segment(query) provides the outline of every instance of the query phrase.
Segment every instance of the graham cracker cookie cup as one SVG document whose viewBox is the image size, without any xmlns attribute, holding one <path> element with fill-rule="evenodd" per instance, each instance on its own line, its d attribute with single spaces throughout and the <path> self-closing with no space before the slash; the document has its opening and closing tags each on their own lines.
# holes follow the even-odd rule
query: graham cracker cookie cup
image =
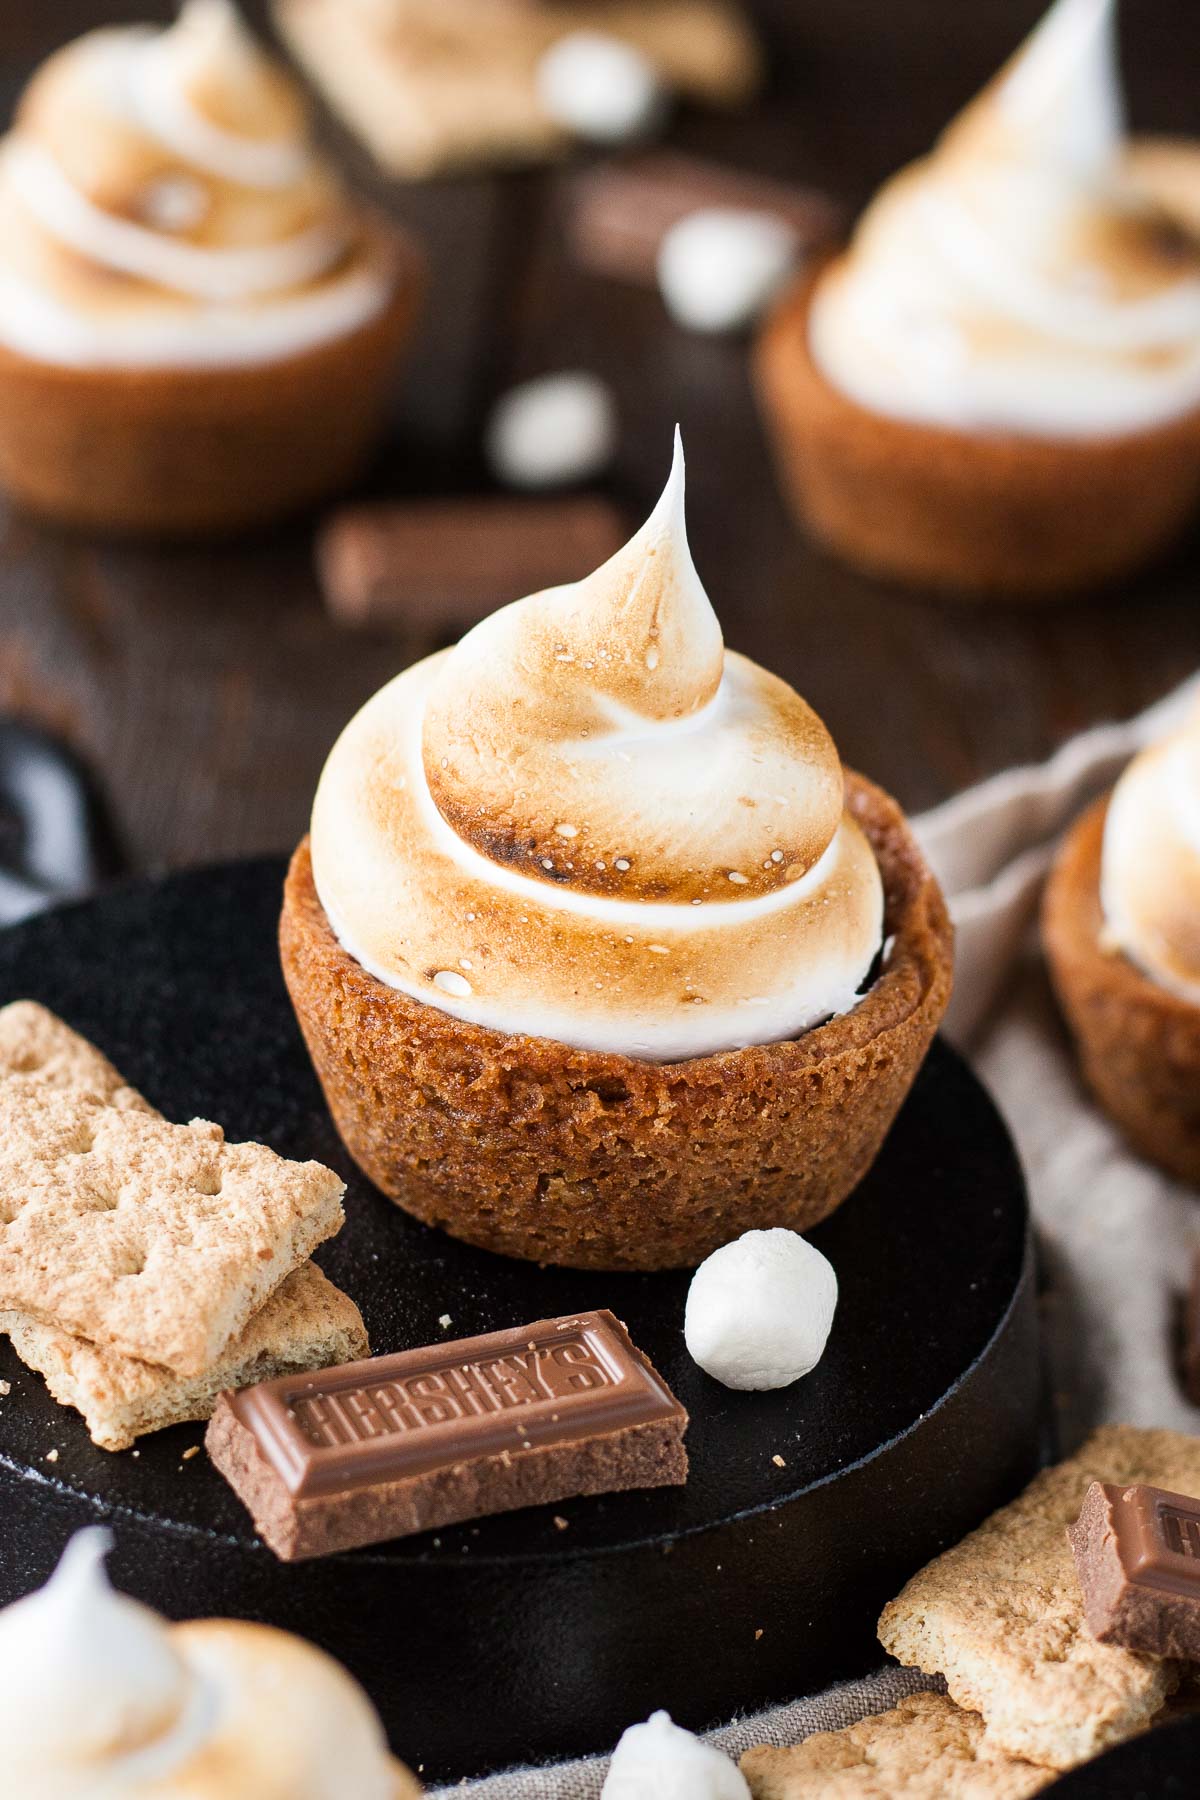
<svg viewBox="0 0 1200 1800">
<path fill-rule="evenodd" d="M 809 532 L 844 560 L 874 575 L 965 597 L 1000 595 L 1031 600 L 1110 583 L 1161 554 L 1200 506 L 1200 410 L 1146 431 L 1103 437 L 1065 439 L 1003 433 L 963 432 L 895 418 L 862 407 L 827 381 L 810 354 L 807 317 L 820 269 L 789 289 L 767 321 L 755 355 L 756 385 L 785 495 Z"/>
<path fill-rule="evenodd" d="M 350 483 L 385 423 L 395 369 L 416 317 L 424 277 L 420 255 L 405 235 L 383 223 L 377 228 L 396 242 L 398 267 L 394 293 L 382 311 L 353 330 L 306 351 L 262 363 L 205 367 L 75 367 L 37 361 L 0 346 L 0 485 L 21 507 L 61 525 L 119 535 L 181 537 L 232 532 L 288 514 Z"/>
<path fill-rule="evenodd" d="M 1097 1099 L 1141 1155 L 1184 1181 L 1200 1187 L 1200 1008 L 1155 983 L 1119 951 L 1106 947 L 1100 896 L 1101 859 L 1108 797 L 1096 802 L 1071 829 L 1059 852 L 1046 889 L 1042 918 L 1043 941 L 1054 986 L 1078 1048 L 1083 1072 Z"/>
<path fill-rule="evenodd" d="M 942 895 L 895 801 L 863 778 L 847 774 L 847 803 L 870 839 L 882 871 L 890 949 L 881 972 L 854 1010 L 791 1040 L 663 1064 L 499 1032 L 459 1021 L 376 980 L 339 945 L 316 894 L 307 839 L 297 849 L 287 876 L 280 934 L 283 969 L 293 1004 L 338 1130 L 358 1165 L 383 1192 L 415 1216 L 471 1243 L 512 1256 L 576 1267 L 632 1270 L 690 1266 L 747 1229 L 777 1225 L 805 1231 L 833 1211 L 869 1169 L 932 1041 L 951 989 L 952 931 Z"/>
</svg>

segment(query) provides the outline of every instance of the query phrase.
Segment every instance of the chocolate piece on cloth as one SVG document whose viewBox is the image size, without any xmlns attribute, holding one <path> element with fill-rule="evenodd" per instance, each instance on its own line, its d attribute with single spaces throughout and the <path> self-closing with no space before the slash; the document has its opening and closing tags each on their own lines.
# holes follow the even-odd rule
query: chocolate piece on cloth
<svg viewBox="0 0 1200 1800">
<path fill-rule="evenodd" d="M 595 1311 L 353 1363 L 314 1374 L 274 1380 L 221 1397 L 205 1439 L 210 1456 L 250 1511 L 260 1535 L 282 1560 L 297 1560 L 378 1542 L 486 1515 L 586 1494 L 680 1484 L 687 1478 L 686 1412 L 611 1312 Z"/>
<path fill-rule="evenodd" d="M 1079 1518 L 1068 1533 L 1084 1598 L 1085 1618 L 1094 1638 L 1157 1657 L 1200 1661 L 1200 1499 L 1141 1484 L 1126 1486 L 1092 1482 Z"/>
<path fill-rule="evenodd" d="M 545 500 L 463 499 L 396 505 L 362 505 L 335 512 L 323 526 L 317 543 L 317 564 L 329 613 L 344 624 L 458 631 L 484 617 L 500 604 L 585 575 L 615 554 L 629 535 L 620 513 L 610 502 L 594 495 Z"/>
<path fill-rule="evenodd" d="M 566 226 L 576 261 L 597 274 L 650 286 L 656 284 L 658 251 L 667 232 L 691 213 L 714 208 L 767 213 L 789 226 L 796 235 L 798 256 L 802 258 L 836 240 L 847 223 L 835 202 L 823 192 L 697 159 L 676 152 L 662 151 L 599 164 L 579 174 L 569 183 Z"/>
</svg>

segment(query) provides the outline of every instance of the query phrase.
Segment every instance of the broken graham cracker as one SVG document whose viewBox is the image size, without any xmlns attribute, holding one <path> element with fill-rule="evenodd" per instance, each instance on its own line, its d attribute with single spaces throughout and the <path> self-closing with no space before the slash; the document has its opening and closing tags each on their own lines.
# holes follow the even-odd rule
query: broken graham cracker
<svg viewBox="0 0 1200 1800">
<path fill-rule="evenodd" d="M 1055 1780 L 1054 1772 L 1001 1753 L 992 1756 L 984 1746 L 983 1720 L 938 1693 L 921 1693 L 903 1699 L 895 1709 L 866 1719 L 840 1731 L 815 1733 L 793 1748 L 756 1747 L 745 1753 L 739 1764 L 754 1800 L 922 1800 L 1023 1800 Z"/>
<path fill-rule="evenodd" d="M 1200 1439 L 1168 1431 L 1114 1426 L 1095 1432 L 1077 1455 L 1037 1476 L 1021 1496 L 916 1575 L 883 1613 L 878 1631 L 884 1648 L 904 1664 L 944 1675 L 952 1699 L 985 1718 L 985 1747 L 1057 1769 L 1071 1768 L 1145 1728 L 1179 1682 L 1179 1666 L 1095 1641 L 1084 1625 L 1082 1597 L 1067 1537 L 1093 1481 L 1118 1484 L 1150 1483 L 1185 1492 L 1200 1487 Z"/>
<path fill-rule="evenodd" d="M 1094 1482 L 1088 1491 L 1079 1519 L 1069 1528 L 1068 1535 L 1080 1583 L 1088 1629 L 1099 1643 L 1115 1644 L 1153 1656 L 1200 1662 L 1200 1499 L 1143 1484 L 1124 1486 Z"/>
<path fill-rule="evenodd" d="M 244 1328 L 201 1375 L 183 1378 L 161 1367 L 118 1354 L 16 1313 L 0 1314 L 0 1332 L 6 1332 L 25 1365 L 43 1375 L 53 1399 L 82 1413 L 94 1443 L 109 1451 L 126 1450 L 139 1436 L 179 1423 L 210 1418 L 221 1391 L 362 1357 L 370 1350 L 359 1308 L 310 1261 L 290 1273 Z"/>
<path fill-rule="evenodd" d="M 607 561 L 628 540 L 627 524 L 612 503 L 594 495 L 541 500 L 487 498 L 354 506 L 336 512 L 322 525 L 317 542 L 317 564 L 327 608 L 343 624 L 459 632 L 507 602 L 581 577 Z"/>
<path fill-rule="evenodd" d="M 342 1224 L 342 1181 L 318 1163 L 290 1163 L 259 1144 L 227 1145 L 220 1127 L 200 1120 L 183 1127 L 14 1074 L 0 1083 L 0 1311 L 12 1311 L 183 1375 L 198 1375 L 209 1367 L 283 1279 Z"/>
<path fill-rule="evenodd" d="M 474 1518 L 586 1494 L 684 1483 L 687 1475 L 686 1412 L 611 1312 L 574 1314 L 471 1339 L 425 1347 L 221 1395 L 205 1438 L 209 1455 L 252 1514 L 257 1531 L 281 1559 L 293 1561 L 383 1541 Z"/>
<path fill-rule="evenodd" d="M 0 1079 L 17 1074 L 54 1088 L 88 1094 L 110 1106 L 154 1114 L 148 1102 L 130 1086 L 102 1053 L 50 1010 L 31 1000 L 17 1000 L 0 1008 Z"/>
<path fill-rule="evenodd" d="M 557 4 L 499 6 L 492 0 L 274 0 L 273 17 L 279 33 L 335 111 L 387 171 L 416 180 L 450 169 L 557 157 L 572 140 L 541 108 L 537 90 L 537 67 L 546 50 L 568 31 L 594 30 L 623 39 L 652 59 L 667 83 L 694 100 L 732 106 L 749 99 L 758 83 L 761 66 L 757 40 L 745 15 L 732 0 L 557 0 Z"/>
</svg>

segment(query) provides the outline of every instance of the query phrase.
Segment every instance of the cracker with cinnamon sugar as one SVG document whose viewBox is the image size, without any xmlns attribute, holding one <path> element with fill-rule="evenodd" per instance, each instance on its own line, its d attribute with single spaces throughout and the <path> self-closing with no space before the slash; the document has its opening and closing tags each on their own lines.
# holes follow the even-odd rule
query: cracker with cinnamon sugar
<svg viewBox="0 0 1200 1800">
<path fill-rule="evenodd" d="M 119 1354 L 16 1313 L 0 1314 L 0 1332 L 7 1332 L 22 1362 L 44 1377 L 53 1399 L 82 1413 L 94 1443 L 111 1452 L 127 1448 L 141 1435 L 179 1423 L 210 1418 L 220 1392 L 268 1379 L 357 1360 L 369 1354 L 368 1338 L 357 1306 L 310 1261 L 291 1273 L 203 1374 L 189 1377 Z"/>
<path fill-rule="evenodd" d="M 17 1000 L 0 1008 L 0 1080 L 11 1075 L 22 1075 L 51 1087 L 92 1096 L 112 1106 L 153 1114 L 155 1109 L 125 1081 L 108 1059 L 94 1046 L 49 1009 L 31 1000 Z"/>
<path fill-rule="evenodd" d="M 52 1087 L 35 1074 L 12 1074 L 0 1081 L 0 1311 L 14 1311 L 107 1348 L 194 1377 L 210 1366 L 276 1288 L 343 1221 L 341 1179 L 318 1163 L 289 1163 L 260 1144 L 227 1145 L 220 1127 L 200 1120 L 179 1127 L 135 1108 L 117 1108 L 89 1095 Z"/>
</svg>

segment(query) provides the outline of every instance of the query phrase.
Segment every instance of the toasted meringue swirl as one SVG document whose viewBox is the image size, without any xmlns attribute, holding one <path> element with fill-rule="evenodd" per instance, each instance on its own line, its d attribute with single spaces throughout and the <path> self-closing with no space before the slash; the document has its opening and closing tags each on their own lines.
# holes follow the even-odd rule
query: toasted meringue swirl
<svg viewBox="0 0 1200 1800">
<path fill-rule="evenodd" d="M 176 24 L 162 30 L 138 27 L 97 30 L 62 49 L 33 77 L 0 149 L 0 343 L 31 358 L 70 365 L 147 367 L 251 363 L 293 354 L 356 328 L 385 306 L 396 279 L 391 256 L 310 148 L 306 108 L 290 81 L 257 49 L 229 0 L 188 0 Z"/>
<path fill-rule="evenodd" d="M 1107 812 L 1103 847 L 1101 897 L 1107 937 L 1155 982 L 1184 999 L 1200 1006 L 1200 715 L 1197 711 L 1183 731 L 1137 755 L 1118 782 Z"/>
<path fill-rule="evenodd" d="M 1115 0 L 1059 0 L 1011 63 L 944 135 L 931 155 L 887 183 L 861 220 L 849 250 L 826 272 L 814 296 L 810 319 L 811 352 L 828 380 L 861 404 L 880 413 L 957 428 L 1068 436 L 1102 435 L 1150 428 L 1200 406 L 1200 243 L 1132 178 L 1126 154 L 1115 40 Z"/>
<path fill-rule="evenodd" d="M 76 1534 L 49 1584 L 0 1612 L 0 1763 L 7 1793 L 45 1800 L 329 1800 L 399 1800 L 415 1792 L 388 1753 L 380 1725 L 363 1691 L 331 1658 L 299 1639 L 266 1627 L 216 1619 L 171 1626 L 148 1608 L 110 1588 L 102 1563 L 110 1542 L 107 1531 L 94 1527 Z"/>
<path fill-rule="evenodd" d="M 312 864 L 319 897 L 342 946 L 377 978 L 464 1020 L 586 1048 L 667 1061 L 792 1036 L 852 1005 L 882 941 L 882 881 L 868 840 L 844 808 L 843 775 L 835 747 L 817 716 L 783 681 L 724 647 L 719 625 L 693 566 L 685 532 L 683 459 L 678 444 L 670 481 L 649 520 L 624 549 L 586 580 L 529 597 L 493 614 L 456 646 L 407 670 L 367 703 L 334 746 L 319 784 L 312 820 Z"/>
</svg>

